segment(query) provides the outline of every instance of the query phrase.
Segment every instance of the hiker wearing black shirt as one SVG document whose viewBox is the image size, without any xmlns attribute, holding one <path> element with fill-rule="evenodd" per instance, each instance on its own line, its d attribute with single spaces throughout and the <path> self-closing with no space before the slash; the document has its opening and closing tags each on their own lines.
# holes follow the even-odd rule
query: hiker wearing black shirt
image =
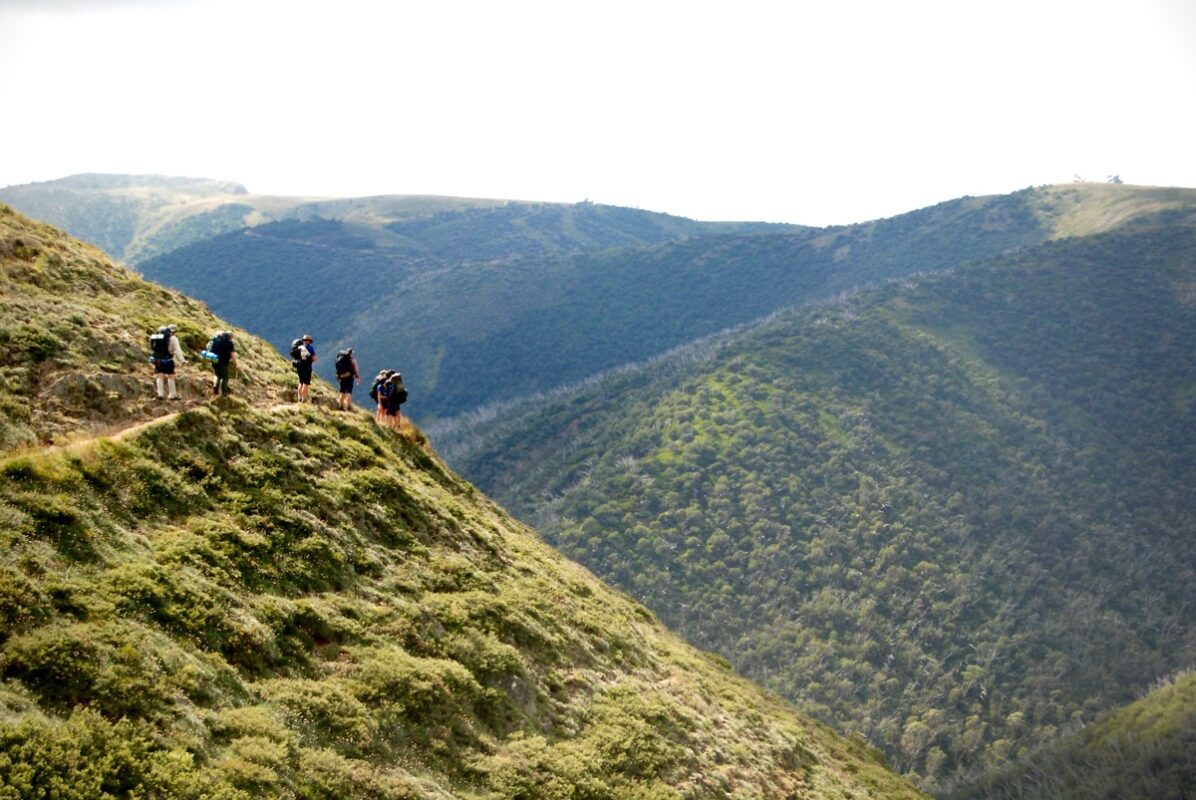
<svg viewBox="0 0 1196 800">
<path fill-rule="evenodd" d="M 237 357 L 232 331 L 223 331 L 214 335 L 209 343 L 208 351 L 215 355 L 216 359 L 213 363 L 215 378 L 212 392 L 216 395 L 226 396 L 230 394 L 229 381 L 231 372 L 237 365 Z"/>
<path fill-rule="evenodd" d="M 352 347 L 338 352 L 335 365 L 340 391 L 339 403 L 341 410 L 348 411 L 352 405 L 352 393 L 354 385 L 360 382 L 360 375 L 358 366 Z"/>
</svg>

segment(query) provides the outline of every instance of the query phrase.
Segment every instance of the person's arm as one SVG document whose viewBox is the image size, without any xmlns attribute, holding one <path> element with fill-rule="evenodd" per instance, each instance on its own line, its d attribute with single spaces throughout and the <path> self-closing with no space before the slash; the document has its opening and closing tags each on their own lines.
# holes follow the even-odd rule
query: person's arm
<svg viewBox="0 0 1196 800">
<path fill-rule="evenodd" d="M 184 364 L 186 363 L 185 355 L 178 337 L 176 335 L 172 335 L 170 341 L 170 348 L 171 354 L 179 363 Z"/>
</svg>

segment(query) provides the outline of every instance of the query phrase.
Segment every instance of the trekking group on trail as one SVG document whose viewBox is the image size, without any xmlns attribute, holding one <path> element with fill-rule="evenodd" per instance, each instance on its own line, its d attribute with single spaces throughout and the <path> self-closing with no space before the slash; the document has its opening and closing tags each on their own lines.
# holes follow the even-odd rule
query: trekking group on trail
<svg viewBox="0 0 1196 800">
<path fill-rule="evenodd" d="M 186 359 L 177 335 L 177 325 L 164 325 L 149 337 L 152 364 L 154 368 L 157 397 L 161 400 L 179 400 L 175 373 L 176 363 L 185 364 Z M 409 398 L 401 373 L 394 370 L 382 370 L 374 380 L 368 396 L 377 404 L 375 418 L 378 423 L 398 430 L 401 420 L 400 406 Z M 220 331 L 212 335 L 200 357 L 211 362 L 214 370 L 213 395 L 224 396 L 230 395 L 229 379 L 237 366 L 237 354 L 232 331 Z M 313 337 L 306 334 L 292 342 L 290 352 L 293 368 L 298 376 L 297 399 L 300 403 L 311 403 L 310 389 L 314 365 L 318 359 Z M 339 388 L 338 409 L 345 411 L 352 409 L 352 394 L 354 386 L 360 383 L 360 369 L 352 347 L 337 352 L 335 368 Z"/>
</svg>

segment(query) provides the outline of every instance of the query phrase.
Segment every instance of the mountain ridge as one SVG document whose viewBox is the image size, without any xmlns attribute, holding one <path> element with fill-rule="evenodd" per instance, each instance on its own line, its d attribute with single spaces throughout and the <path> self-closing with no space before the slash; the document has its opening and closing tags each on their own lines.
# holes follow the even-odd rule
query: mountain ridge
<svg viewBox="0 0 1196 800">
<path fill-rule="evenodd" d="M 271 222 L 312 219 L 332 219 L 379 227 L 439 214 L 511 206 L 531 208 L 562 208 L 591 205 L 419 194 L 411 195 L 384 194 L 360 197 L 277 196 L 252 193 L 242 184 L 211 179 L 148 175 L 85 173 L 54 180 L 0 187 L 0 201 L 7 202 L 33 216 L 64 228 L 77 237 L 94 243 L 114 258 L 135 264 L 205 238 Z M 715 223 L 709 225 L 736 228 L 752 223 Z M 669 215 L 626 209 L 645 216 L 665 218 Z"/>
</svg>

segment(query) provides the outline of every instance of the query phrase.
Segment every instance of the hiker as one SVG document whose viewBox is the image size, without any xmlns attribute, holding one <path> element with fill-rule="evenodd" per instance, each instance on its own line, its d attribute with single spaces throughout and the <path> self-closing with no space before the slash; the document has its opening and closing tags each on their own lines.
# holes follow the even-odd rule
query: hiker
<svg viewBox="0 0 1196 800">
<path fill-rule="evenodd" d="M 335 365 L 336 372 L 340 387 L 339 405 L 341 410 L 348 411 L 352 406 L 352 393 L 354 385 L 360 382 L 360 375 L 358 365 L 352 348 L 348 348 L 338 352 Z"/>
<path fill-rule="evenodd" d="M 409 399 L 401 373 L 395 372 L 387 379 L 387 384 L 390 388 L 386 400 L 386 415 L 388 425 L 398 432 L 401 424 L 401 417 L 400 406 Z"/>
<path fill-rule="evenodd" d="M 171 324 L 162 327 L 149 337 L 151 352 L 151 360 L 154 366 L 156 391 L 158 400 L 179 400 L 176 386 L 175 371 L 176 363 L 185 365 L 186 361 L 178 336 L 174 335 L 177 331 L 177 325 Z M 168 385 L 169 395 L 165 394 Z"/>
<path fill-rule="evenodd" d="M 389 424 L 387 414 L 388 400 L 393 391 L 393 387 L 389 382 L 390 377 L 395 374 L 395 370 L 383 370 L 376 379 L 376 383 L 374 396 L 378 404 L 376 416 L 376 421 L 381 425 L 385 425 Z"/>
<path fill-rule="evenodd" d="M 383 388 L 387 380 L 394 371 L 384 369 L 379 372 L 372 382 L 369 394 L 370 399 L 376 402 L 375 420 L 381 425 L 385 420 L 385 397 L 383 393 Z"/>
<path fill-rule="evenodd" d="M 312 338 L 308 333 L 293 341 L 291 350 L 292 364 L 298 376 L 298 385 L 297 398 L 298 402 L 310 402 L 310 388 L 313 365 L 318 360 Z"/>
<path fill-rule="evenodd" d="M 229 381 L 231 372 L 237 365 L 237 357 L 232 331 L 221 331 L 214 334 L 209 341 L 207 350 L 216 356 L 213 365 L 215 376 L 213 391 L 214 395 L 226 396 L 230 394 Z"/>
</svg>

